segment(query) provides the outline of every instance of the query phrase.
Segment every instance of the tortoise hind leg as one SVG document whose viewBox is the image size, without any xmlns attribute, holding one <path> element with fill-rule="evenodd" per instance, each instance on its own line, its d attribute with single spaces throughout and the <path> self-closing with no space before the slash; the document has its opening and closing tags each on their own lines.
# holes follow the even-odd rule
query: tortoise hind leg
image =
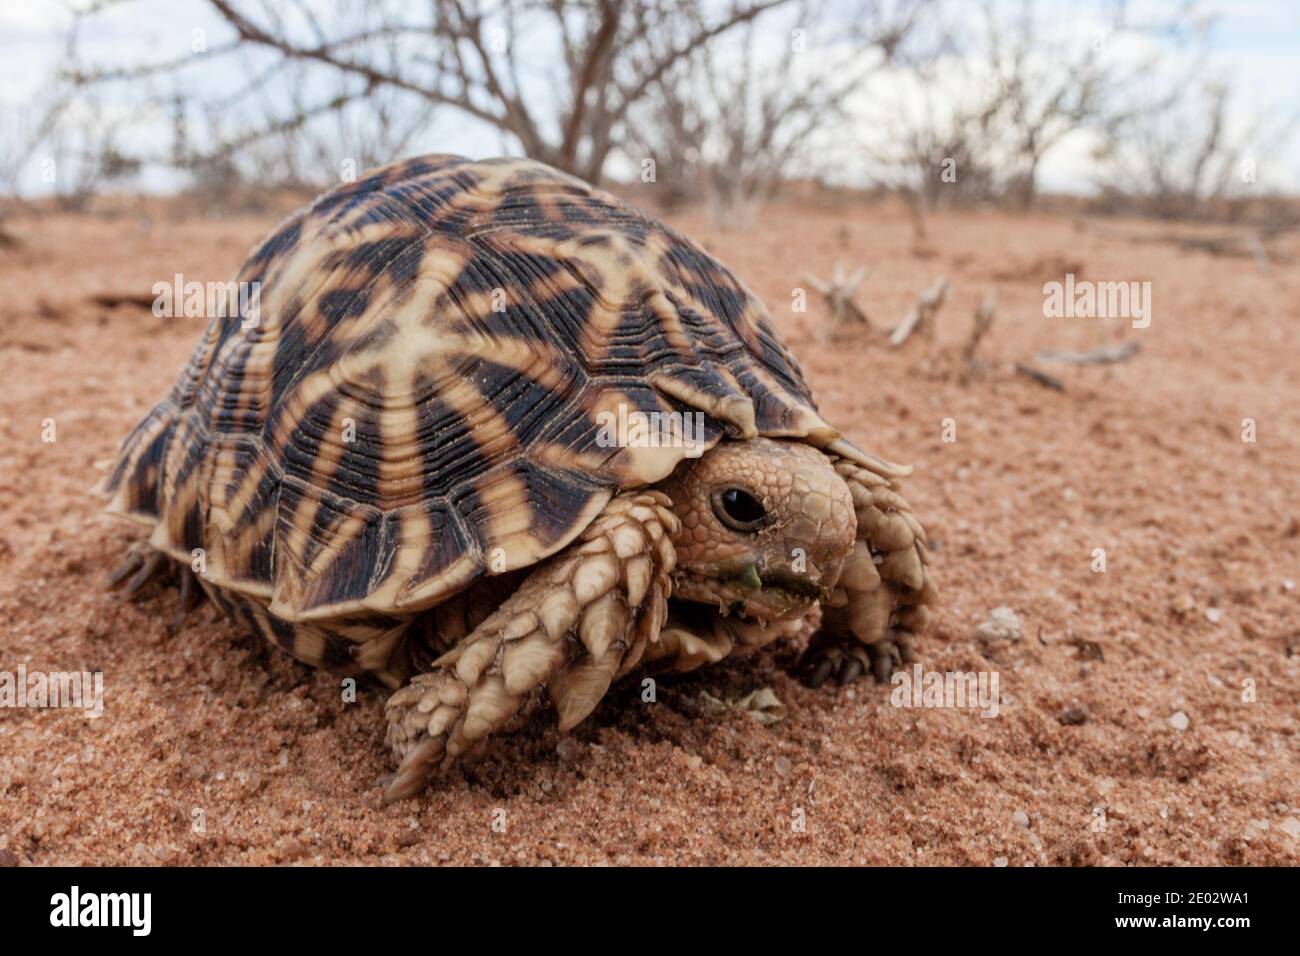
<svg viewBox="0 0 1300 956">
<path fill-rule="evenodd" d="M 206 594 L 195 572 L 189 567 L 175 560 L 144 542 L 137 542 L 128 549 L 126 556 L 110 574 L 107 584 L 108 591 L 122 589 L 124 599 L 129 602 L 137 601 L 155 581 L 161 584 L 178 583 L 180 600 L 177 618 L 183 618 L 206 598 Z"/>
<path fill-rule="evenodd" d="M 386 708 L 388 742 L 401 763 L 385 790 L 384 803 L 415 795 L 437 773 L 538 702 L 544 689 L 557 709 L 561 730 L 571 729 L 594 709 L 613 680 L 637 666 L 649 642 L 656 641 L 665 616 L 675 555 L 670 536 L 680 527 L 666 496 L 656 491 L 618 494 L 574 543 L 530 572 L 513 595 L 454 648 L 390 698 Z"/>
<path fill-rule="evenodd" d="M 206 598 L 206 593 L 201 585 L 195 572 L 190 568 L 177 565 L 177 575 L 179 579 L 180 603 L 180 611 L 182 615 L 187 614 L 201 603 Z"/>
<path fill-rule="evenodd" d="M 126 556 L 110 575 L 107 586 L 110 591 L 123 587 L 124 598 L 129 601 L 136 600 L 148 585 L 156 581 L 165 581 L 170 574 L 172 562 L 165 554 L 140 541 L 129 548 Z"/>
</svg>

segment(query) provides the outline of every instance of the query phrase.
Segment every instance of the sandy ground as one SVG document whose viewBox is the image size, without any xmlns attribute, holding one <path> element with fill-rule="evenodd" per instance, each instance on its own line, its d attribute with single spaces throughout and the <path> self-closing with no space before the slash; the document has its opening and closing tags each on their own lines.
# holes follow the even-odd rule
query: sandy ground
<svg viewBox="0 0 1300 956">
<path fill-rule="evenodd" d="M 673 218 L 756 286 L 801 360 L 826 415 L 862 446 L 918 466 L 907 493 L 929 529 L 943 604 L 921 648 L 928 670 L 998 671 L 1003 701 L 996 719 L 967 710 L 894 708 L 879 684 L 807 690 L 786 674 L 797 646 L 660 684 L 657 703 L 642 703 L 636 688 L 618 690 L 570 736 L 543 717 L 421 799 L 381 809 L 376 782 L 388 769 L 380 691 L 343 703 L 336 678 L 301 667 L 203 608 L 178 627 L 173 592 L 127 606 L 103 590 L 104 575 L 137 531 L 100 515 L 87 489 L 125 431 L 168 389 L 200 331 L 200 319 L 157 319 L 139 307 L 96 305 L 100 292 L 140 295 L 171 275 L 224 280 L 276 217 L 198 221 L 54 218 L 11 225 L 24 244 L 0 253 L 0 670 L 102 670 L 107 685 L 102 719 L 70 711 L 0 709 L 0 864 L 450 863 L 1293 864 L 1300 860 L 1300 591 L 1300 444 L 1300 271 L 1100 236 L 1063 219 L 972 214 L 932 220 L 927 247 L 914 248 L 904 216 L 883 209 L 775 206 L 747 232 L 722 232 L 691 216 Z M 873 266 L 858 298 L 880 325 L 892 325 L 939 274 L 954 284 L 933 347 L 919 341 L 893 354 L 858 332 L 823 340 L 827 311 L 815 300 L 802 315 L 789 306 L 805 270 L 825 277 L 836 259 Z M 1041 286 L 1070 270 L 1081 280 L 1150 280 L 1154 321 L 1143 331 L 1095 319 L 1045 319 Z M 1107 368 L 1054 369 L 1069 385 L 1061 394 L 1010 373 L 1006 365 L 1041 348 L 1087 349 L 1125 335 L 1143 347 L 1137 359 Z M 941 351 L 963 340 L 981 295 L 1000 289 L 999 318 L 980 353 L 993 366 L 965 382 Z M 765 726 L 738 709 L 712 713 L 701 694 L 732 700 L 766 686 L 785 704 L 785 719 Z M 980 640 L 978 624 L 1003 604 L 1022 619 L 1021 640 Z M 1257 442 L 1242 442 L 1242 419 L 1256 420 Z M 43 420 L 54 419 L 57 442 L 42 442 Z M 1106 573 L 1093 571 L 1095 548 L 1106 549 Z"/>
</svg>

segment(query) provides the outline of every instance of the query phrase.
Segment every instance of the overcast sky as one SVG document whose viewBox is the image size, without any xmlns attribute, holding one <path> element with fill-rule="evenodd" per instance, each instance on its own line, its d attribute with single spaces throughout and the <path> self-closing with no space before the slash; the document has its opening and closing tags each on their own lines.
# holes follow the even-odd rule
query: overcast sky
<svg viewBox="0 0 1300 956">
<path fill-rule="evenodd" d="M 1219 14 L 1214 57 L 1218 72 L 1230 79 L 1237 93 L 1233 121 L 1243 126 L 1257 113 L 1287 114 L 1300 110 L 1300 0 L 1223 0 L 1217 3 L 1203 2 L 1203 9 Z M 206 30 L 209 44 L 229 36 L 229 31 L 201 0 L 141 0 L 95 18 L 83 36 L 83 49 L 96 57 L 128 62 L 183 56 L 189 51 L 194 30 Z M 69 18 L 67 0 L 0 0 L 0 137 L 27 118 L 28 106 L 50 82 L 51 68 Z M 436 117 L 419 147 L 476 156 L 518 151 L 516 146 L 498 134 L 445 112 Z M 1045 160 L 1039 180 L 1045 190 L 1087 191 L 1094 178 L 1087 137 L 1076 137 L 1066 141 Z M 1273 183 L 1300 192 L 1300 138 L 1296 136 L 1282 156 L 1261 158 L 1269 167 Z M 172 132 L 169 116 L 161 114 L 139 118 L 134 143 L 164 153 Z M 1039 8 L 1062 25 L 1077 29 L 1076 5 L 1067 0 L 1045 0 Z M 1135 15 L 1156 15 L 1178 8 L 1176 0 L 1135 0 L 1129 4 Z M 152 169 L 138 185 L 163 192 L 178 185 L 176 177 Z M 216 69 L 199 82 L 211 83 L 215 91 L 241 79 Z M 123 94 L 111 94 L 97 109 L 133 110 Z M 24 191 L 37 194 L 42 188 L 35 170 L 28 170 L 21 181 Z"/>
</svg>

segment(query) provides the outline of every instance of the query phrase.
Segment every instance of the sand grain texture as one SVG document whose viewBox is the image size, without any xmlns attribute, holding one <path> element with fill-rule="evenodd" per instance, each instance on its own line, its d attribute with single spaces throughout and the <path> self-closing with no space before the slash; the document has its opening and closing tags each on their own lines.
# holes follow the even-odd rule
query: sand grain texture
<svg viewBox="0 0 1300 956">
<path fill-rule="evenodd" d="M 188 279 L 225 280 L 275 217 L 184 221 L 53 217 L 11 224 L 24 243 L 0 254 L 0 670 L 103 670 L 106 715 L 91 721 L 72 711 L 0 710 L 0 860 L 12 863 L 739 864 L 1293 864 L 1300 860 L 1300 594 L 1286 585 L 1300 578 L 1300 271 L 1093 236 L 1058 218 L 968 214 L 931 221 L 932 251 L 913 254 L 904 215 L 868 206 L 831 210 L 778 204 L 748 232 L 724 233 L 691 216 L 673 218 L 757 288 L 802 363 L 827 418 L 866 448 L 918 466 L 906 492 L 929 529 L 942 601 L 921 653 L 929 670 L 998 670 L 1005 701 L 995 720 L 968 711 L 895 709 L 880 685 L 808 691 L 785 673 L 798 649 L 790 646 L 660 685 L 657 704 L 642 703 L 636 686 L 618 690 L 570 736 L 543 717 L 420 799 L 380 809 L 377 779 L 391 768 L 383 743 L 383 693 L 364 689 L 357 704 L 343 704 L 337 678 L 301 667 L 204 608 L 177 627 L 174 591 L 127 606 L 102 589 L 107 570 L 139 531 L 102 515 L 87 491 L 120 437 L 172 384 L 203 324 L 90 301 L 105 290 L 141 294 L 180 271 Z M 1138 358 L 1114 367 L 1052 369 L 1069 383 L 1063 395 L 996 369 L 963 384 L 915 342 L 892 354 L 859 335 L 823 343 L 824 307 L 793 314 L 790 295 L 805 272 L 829 276 L 835 259 L 873 265 L 858 299 L 877 321 L 896 322 L 940 274 L 953 284 L 938 321 L 939 344 L 958 345 L 984 292 L 1000 288 L 999 316 L 980 353 L 1003 364 L 1043 348 L 1080 350 L 1117 340 L 1117 323 L 1042 317 L 1042 285 L 1072 268 L 1083 280 L 1151 280 L 1155 313 Z M 731 699 L 771 686 L 787 715 L 771 726 L 702 704 L 701 693 Z M 992 608 L 1006 605 L 1022 619 L 1021 641 L 981 641 L 975 633 Z M 1257 420 L 1258 443 L 1241 442 L 1244 417 Z M 40 441 L 45 418 L 57 422 L 57 443 Z M 1089 568 L 1097 547 L 1107 551 L 1107 573 Z M 941 441 L 943 419 L 955 421 L 957 442 Z"/>
</svg>

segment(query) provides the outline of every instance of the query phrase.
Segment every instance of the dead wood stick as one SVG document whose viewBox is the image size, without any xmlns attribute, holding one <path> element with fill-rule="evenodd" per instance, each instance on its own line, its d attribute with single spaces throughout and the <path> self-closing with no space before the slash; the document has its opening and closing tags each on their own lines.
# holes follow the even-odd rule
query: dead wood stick
<svg viewBox="0 0 1300 956">
<path fill-rule="evenodd" d="M 1128 360 L 1140 352 L 1140 344 L 1131 340 L 1117 345 L 1105 346 L 1083 352 L 1077 352 L 1046 350 L 1037 353 L 1036 360 L 1041 361 L 1056 362 L 1075 365 L 1110 364 Z"/>
<path fill-rule="evenodd" d="M 1216 256 L 1246 258 L 1253 258 L 1257 261 L 1287 263 L 1291 261 L 1291 257 L 1264 247 L 1264 243 L 1297 228 L 1295 224 L 1268 226 L 1242 234 L 1224 233 L 1209 235 L 1186 234 L 1168 231 L 1156 233 L 1146 233 L 1107 226 L 1099 223 L 1088 223 L 1086 228 L 1101 235 L 1116 237 L 1137 243 L 1160 243 L 1171 244 L 1183 249 L 1206 252 Z"/>
<path fill-rule="evenodd" d="M 831 281 L 825 281 L 805 272 L 804 278 L 813 288 L 825 298 L 832 311 L 832 327 L 837 327 L 846 323 L 857 324 L 872 328 L 872 324 L 867 314 L 852 298 L 857 288 L 867 275 L 867 267 L 863 265 L 846 276 L 838 260 L 833 267 L 833 275 Z"/>
<path fill-rule="evenodd" d="M 998 295 L 997 291 L 993 290 L 986 294 L 975 311 L 972 329 L 963 349 L 964 363 L 968 366 L 974 365 L 975 353 L 980 343 L 987 333 L 994 321 Z"/>
<path fill-rule="evenodd" d="M 1014 366 L 1016 373 L 1024 376 L 1047 388 L 1061 392 L 1065 392 L 1065 386 L 1062 381 L 1041 370 L 1027 364 L 1017 362 Z"/>
<path fill-rule="evenodd" d="M 928 335 L 932 335 L 933 331 L 932 319 L 946 297 L 949 287 L 947 277 L 941 277 L 930 288 L 925 291 L 902 322 L 894 329 L 890 336 L 890 346 L 897 348 L 918 330 L 924 329 Z"/>
<path fill-rule="evenodd" d="M 106 292 L 89 296 L 89 300 L 98 305 L 109 308 L 125 305 L 135 306 L 141 308 L 152 309 L 158 296 L 151 294 L 115 293 Z"/>
</svg>

